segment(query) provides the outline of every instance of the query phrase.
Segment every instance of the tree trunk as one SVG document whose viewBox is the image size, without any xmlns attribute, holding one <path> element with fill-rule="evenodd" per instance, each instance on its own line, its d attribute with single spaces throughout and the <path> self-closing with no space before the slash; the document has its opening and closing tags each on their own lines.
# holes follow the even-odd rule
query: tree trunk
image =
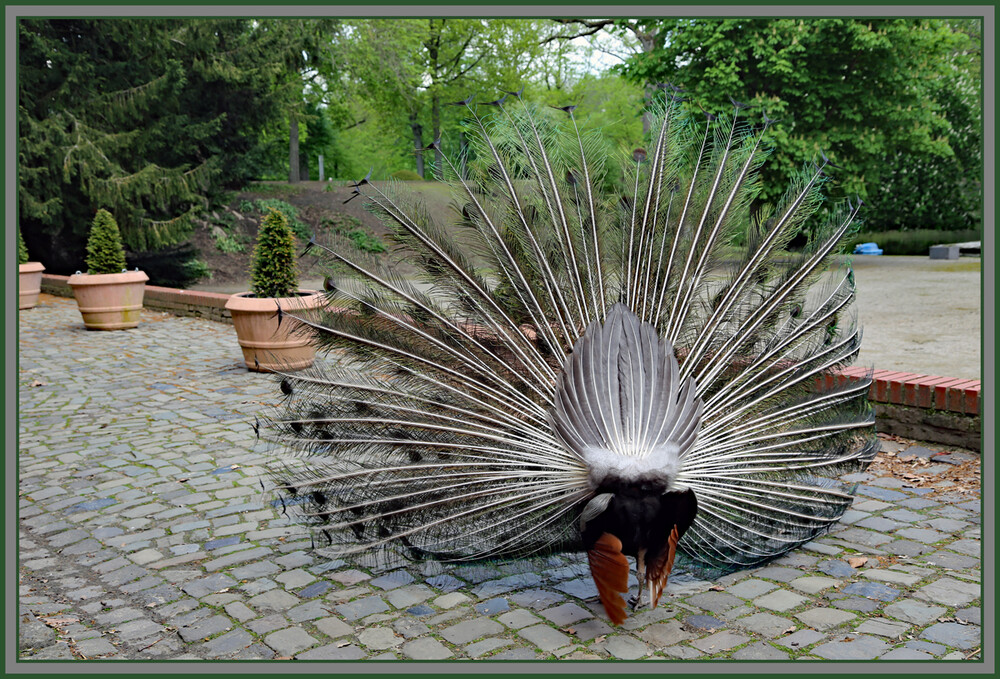
<svg viewBox="0 0 1000 679">
<path fill-rule="evenodd" d="M 417 114 L 414 112 L 410 114 L 409 121 L 414 137 L 416 168 L 417 174 L 424 178 L 425 176 L 424 165 L 422 133 L 422 127 L 418 121 Z"/>
<path fill-rule="evenodd" d="M 439 95 L 434 94 L 432 98 L 432 120 L 433 138 L 435 141 L 441 138 L 441 122 L 440 99 Z M 435 146 L 434 153 L 435 162 L 434 169 L 434 176 L 439 181 L 443 179 L 443 166 L 444 162 L 443 153 L 439 144 Z"/>
<path fill-rule="evenodd" d="M 289 158 L 289 183 L 298 183 L 300 176 L 299 146 L 298 129 L 298 120 L 293 116 L 291 120 L 290 127 Z"/>
<path fill-rule="evenodd" d="M 642 117 L 643 127 L 643 136 L 648 135 L 651 127 L 651 116 L 649 109 L 652 102 L 652 98 L 656 88 L 653 83 L 646 83 L 644 90 L 644 95 L 646 107 Z M 645 54 L 649 54 L 655 50 L 655 40 L 657 33 L 655 29 L 644 33 L 635 32 L 639 39 L 642 49 Z"/>
<path fill-rule="evenodd" d="M 307 154 L 300 156 L 299 173 L 299 181 L 310 181 L 310 176 L 308 158 Z"/>
</svg>

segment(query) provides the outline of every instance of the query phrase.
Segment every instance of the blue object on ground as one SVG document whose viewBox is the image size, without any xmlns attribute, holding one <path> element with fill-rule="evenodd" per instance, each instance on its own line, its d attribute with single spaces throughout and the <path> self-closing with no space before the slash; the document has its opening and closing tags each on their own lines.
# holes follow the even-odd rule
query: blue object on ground
<svg viewBox="0 0 1000 679">
<path fill-rule="evenodd" d="M 875 242 L 870 242 L 866 243 L 857 244 L 854 250 L 854 254 L 871 255 L 883 255 L 883 250 L 879 248 Z"/>
</svg>

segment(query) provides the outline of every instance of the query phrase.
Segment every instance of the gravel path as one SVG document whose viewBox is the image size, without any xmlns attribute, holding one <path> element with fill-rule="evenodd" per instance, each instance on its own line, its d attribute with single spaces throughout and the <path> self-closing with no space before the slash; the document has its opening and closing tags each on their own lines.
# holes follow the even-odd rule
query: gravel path
<svg viewBox="0 0 1000 679">
<path fill-rule="evenodd" d="M 886 467 L 856 476 L 858 501 L 831 533 L 771 564 L 708 582 L 681 571 L 672 578 L 659 608 L 633 616 L 621 627 L 609 626 L 581 557 L 569 556 L 485 566 L 446 566 L 430 563 L 380 573 L 315 555 L 304 532 L 289 523 L 262 493 L 258 473 L 269 452 L 255 440 L 252 418 L 278 395 L 272 379 L 243 370 L 234 333 L 227 325 L 145 311 L 139 329 L 109 333 L 86 332 L 73 300 L 42 295 L 41 305 L 19 316 L 19 660 L 91 658 L 146 659 L 555 659 L 969 659 L 980 649 L 980 500 L 964 479 L 978 474 L 978 457 L 963 450 L 947 454 L 905 441 L 883 441 Z M 887 471 L 892 459 L 906 461 L 909 477 Z"/>
</svg>

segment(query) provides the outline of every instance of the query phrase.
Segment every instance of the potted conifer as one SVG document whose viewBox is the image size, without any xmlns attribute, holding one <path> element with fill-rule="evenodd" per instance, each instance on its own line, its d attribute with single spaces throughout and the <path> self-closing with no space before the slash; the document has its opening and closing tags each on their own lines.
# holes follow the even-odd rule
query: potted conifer
<svg viewBox="0 0 1000 679">
<path fill-rule="evenodd" d="M 247 367 L 252 371 L 266 372 L 298 370 L 313 364 L 315 351 L 310 338 L 300 323 L 286 314 L 297 314 L 320 305 L 324 299 L 317 290 L 299 290 L 294 237 L 286 217 L 279 211 L 271 209 L 262 221 L 251 261 L 251 291 L 235 294 L 227 301 L 226 308 L 230 311 Z"/>
<path fill-rule="evenodd" d="M 101 209 L 96 214 L 88 237 L 86 262 L 87 273 L 77 273 L 69 277 L 68 284 L 72 289 L 87 330 L 112 330 L 133 328 L 138 325 L 143 302 L 144 286 L 149 276 L 138 270 L 127 272 L 124 251 L 118 226 L 114 218 L 107 210 Z"/>
<path fill-rule="evenodd" d="M 36 305 L 39 297 L 41 280 L 44 267 L 40 262 L 29 262 L 29 253 L 19 229 L 17 233 L 18 241 L 19 281 L 19 309 L 30 309 Z"/>
</svg>

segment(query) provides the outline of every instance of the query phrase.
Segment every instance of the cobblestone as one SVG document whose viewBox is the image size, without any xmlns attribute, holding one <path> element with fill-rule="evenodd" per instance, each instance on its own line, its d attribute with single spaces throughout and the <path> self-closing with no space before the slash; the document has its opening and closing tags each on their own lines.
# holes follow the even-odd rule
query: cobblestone
<svg viewBox="0 0 1000 679">
<path fill-rule="evenodd" d="M 707 581 L 685 572 L 679 559 L 657 610 L 636 610 L 621 627 L 611 625 L 596 596 L 585 555 L 565 555 L 525 562 L 454 566 L 431 562 L 378 571 L 352 559 L 332 560 L 310 551 L 306 531 L 288 522 L 259 486 L 269 448 L 256 440 L 251 421 L 279 398 L 272 378 L 246 372 L 231 326 L 144 311 L 141 327 L 122 333 L 83 333 L 74 301 L 43 296 L 41 305 L 19 316 L 19 608 L 19 658 L 221 659 L 234 660 L 292 657 L 308 660 L 495 658 L 500 659 L 685 659 L 782 660 L 786 658 L 920 660 L 964 657 L 981 645 L 980 500 L 947 487 L 936 474 L 978 456 L 885 440 L 895 452 L 934 458 L 921 472 L 936 486 L 918 488 L 867 472 L 857 476 L 860 496 L 833 531 L 763 567 L 739 571 Z M 870 559 L 857 569 L 845 561 L 853 549 Z M 52 628 L 44 620 L 78 620 Z"/>
</svg>

